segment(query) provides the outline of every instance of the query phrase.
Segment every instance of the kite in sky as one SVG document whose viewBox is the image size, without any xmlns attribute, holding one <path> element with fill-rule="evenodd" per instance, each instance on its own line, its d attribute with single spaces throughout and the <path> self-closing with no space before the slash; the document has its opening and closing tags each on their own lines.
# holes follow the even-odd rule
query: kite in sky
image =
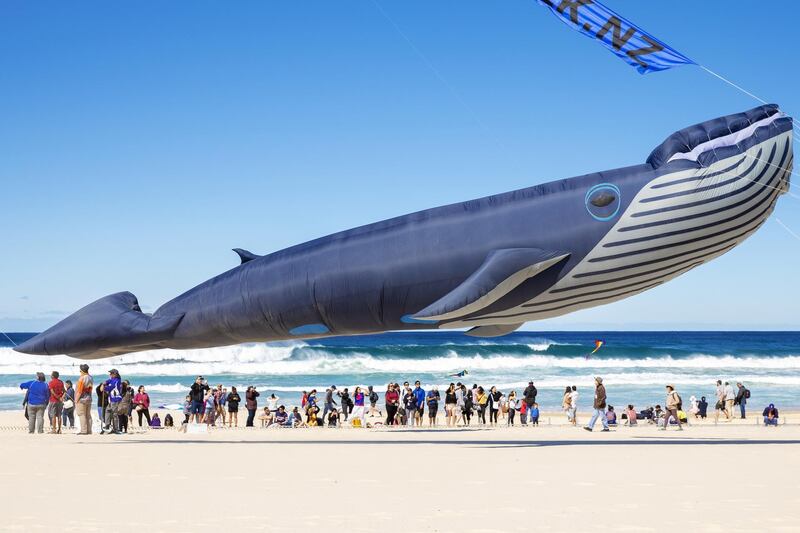
<svg viewBox="0 0 800 533">
<path fill-rule="evenodd" d="M 592 355 L 599 351 L 601 347 L 605 344 L 605 340 L 595 340 L 594 343 L 595 343 L 595 347 L 593 351 L 584 358 L 588 360 L 590 357 Z"/>
</svg>

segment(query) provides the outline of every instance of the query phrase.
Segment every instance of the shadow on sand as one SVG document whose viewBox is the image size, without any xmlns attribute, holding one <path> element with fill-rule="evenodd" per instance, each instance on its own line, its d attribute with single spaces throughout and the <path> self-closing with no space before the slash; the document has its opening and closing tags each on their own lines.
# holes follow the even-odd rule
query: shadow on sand
<svg viewBox="0 0 800 533">
<path fill-rule="evenodd" d="M 316 439 L 312 440 L 296 439 L 246 440 L 210 440 L 193 438 L 160 440 L 124 439 L 109 441 L 101 444 L 165 444 L 250 445 L 270 446 L 275 445 L 313 445 L 398 446 L 436 445 L 477 447 L 486 448 L 549 447 L 572 446 L 587 446 L 608 447 L 638 445 L 642 446 L 687 445 L 749 446 L 758 445 L 799 445 L 800 440 L 785 439 L 741 439 L 664 437 L 660 438 L 646 437 L 634 437 L 629 439 L 619 440 L 582 439 L 568 440 L 527 441 L 521 440 L 461 440 L 415 439 L 368 440 L 354 439 L 345 440 L 333 439 L 328 440 Z M 100 444 L 96 442 L 86 442 L 81 444 Z"/>
</svg>

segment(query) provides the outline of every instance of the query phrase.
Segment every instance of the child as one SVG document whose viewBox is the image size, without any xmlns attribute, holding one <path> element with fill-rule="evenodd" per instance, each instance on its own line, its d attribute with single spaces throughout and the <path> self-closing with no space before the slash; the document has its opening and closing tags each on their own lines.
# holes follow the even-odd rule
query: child
<svg viewBox="0 0 800 533">
<path fill-rule="evenodd" d="M 153 428 L 161 428 L 161 421 L 159 417 L 158 413 L 154 413 L 154 414 L 151 420 L 150 427 Z"/>
<path fill-rule="evenodd" d="M 172 416 L 169 412 L 165 417 L 164 422 L 164 427 L 173 427 L 174 425 L 174 421 Z"/>
<path fill-rule="evenodd" d="M 519 405 L 520 421 L 522 426 L 527 426 L 528 413 L 528 409 L 527 404 L 524 400 L 520 400 Z"/>
<path fill-rule="evenodd" d="M 532 425 L 537 426 L 538 426 L 539 418 L 539 408 L 538 403 L 534 403 L 532 408 L 530 409 L 529 416 L 530 421 Z"/>
</svg>

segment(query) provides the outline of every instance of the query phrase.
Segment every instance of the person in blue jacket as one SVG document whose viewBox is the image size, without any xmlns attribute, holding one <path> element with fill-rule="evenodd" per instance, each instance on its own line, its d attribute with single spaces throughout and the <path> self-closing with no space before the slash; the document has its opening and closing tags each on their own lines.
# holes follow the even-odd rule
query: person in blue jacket
<svg viewBox="0 0 800 533">
<path fill-rule="evenodd" d="M 105 414 L 105 427 L 101 430 L 101 434 L 108 432 L 112 432 L 115 434 L 121 434 L 119 419 L 119 406 L 122 399 L 122 391 L 120 374 L 115 368 L 109 371 L 109 379 L 104 382 L 103 386 L 103 390 L 108 396 L 109 402 Z"/>
<path fill-rule="evenodd" d="M 20 384 L 20 388 L 28 391 L 26 411 L 28 416 L 29 433 L 33 434 L 35 429 L 39 433 L 43 433 L 44 421 L 44 413 L 47 408 L 50 396 L 50 392 L 46 382 L 44 373 L 37 371 L 36 380 L 29 381 Z"/>
<path fill-rule="evenodd" d="M 421 384 L 418 379 L 415 383 L 415 387 L 413 391 L 413 394 L 416 399 L 416 404 L 417 410 L 413 415 L 415 422 L 416 426 L 422 426 L 426 395 L 425 391 L 421 388 Z M 413 414 L 409 413 L 409 417 Z"/>
</svg>

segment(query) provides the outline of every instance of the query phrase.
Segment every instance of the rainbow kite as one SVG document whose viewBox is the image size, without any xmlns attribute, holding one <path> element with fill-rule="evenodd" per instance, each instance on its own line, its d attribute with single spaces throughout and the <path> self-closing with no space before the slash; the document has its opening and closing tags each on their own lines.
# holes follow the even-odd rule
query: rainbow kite
<svg viewBox="0 0 800 533">
<path fill-rule="evenodd" d="M 597 352 L 605 343 L 605 341 L 603 340 L 595 340 L 595 347 L 593 351 L 585 357 L 588 360 L 590 356 Z"/>
</svg>

